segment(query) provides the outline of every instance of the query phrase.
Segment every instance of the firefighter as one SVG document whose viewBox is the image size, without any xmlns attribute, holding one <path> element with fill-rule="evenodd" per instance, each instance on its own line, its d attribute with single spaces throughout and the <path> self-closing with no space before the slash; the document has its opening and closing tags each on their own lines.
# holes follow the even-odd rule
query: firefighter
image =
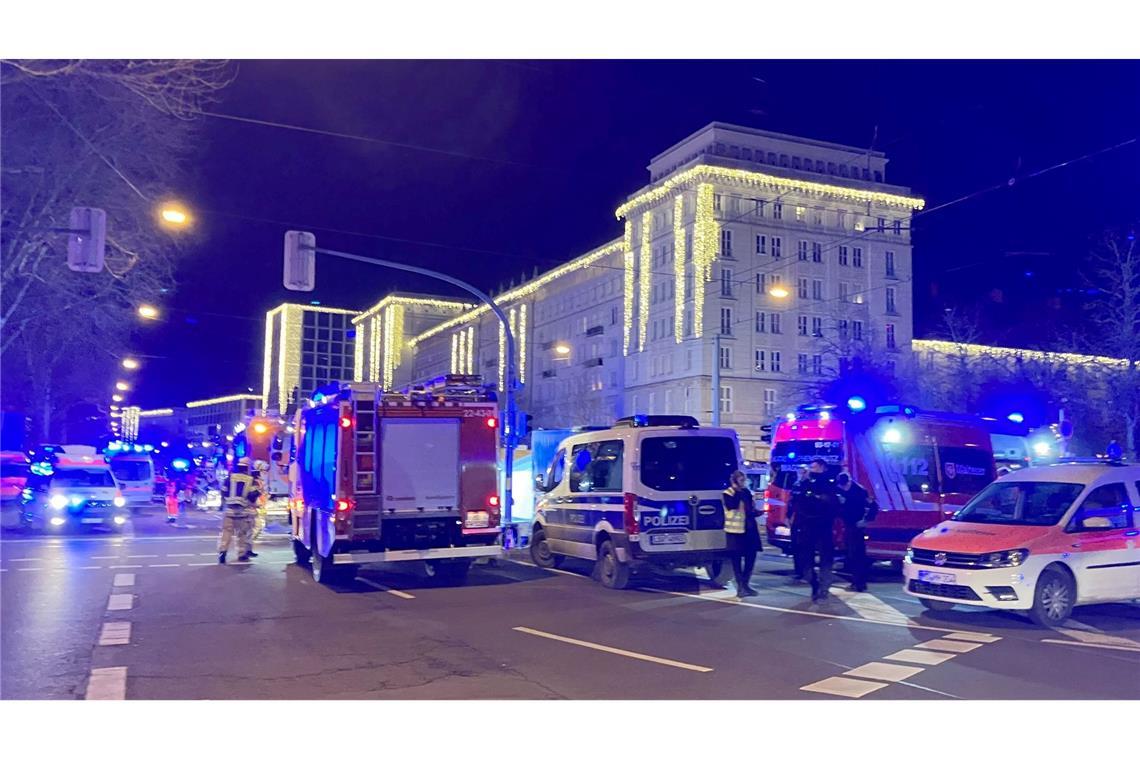
<svg viewBox="0 0 1140 760">
<path fill-rule="evenodd" d="M 253 525 L 256 501 L 260 495 L 250 471 L 249 458 L 241 457 L 230 476 L 225 500 L 222 532 L 218 544 L 218 563 L 225 564 L 231 541 L 236 538 L 238 553 L 238 561 L 251 560 L 252 548 L 251 536 Z"/>
<path fill-rule="evenodd" d="M 842 516 L 845 530 L 846 570 L 852 574 L 852 583 L 848 590 L 864 593 L 867 589 L 868 562 L 865 543 L 865 525 L 877 515 L 878 508 L 865 489 L 852 478 L 845 470 L 836 477 L 839 498 L 842 505 Z"/>
<path fill-rule="evenodd" d="M 804 492 L 809 476 L 807 465 L 801 465 L 797 470 L 797 479 L 791 487 L 787 507 L 787 517 L 791 533 L 790 538 L 794 567 L 794 584 L 798 585 L 807 583 L 808 573 L 803 563 L 802 534 L 802 527 L 796 520 L 796 510 L 803 498 Z"/>
<path fill-rule="evenodd" d="M 255 479 L 257 490 L 260 494 L 259 498 L 254 506 L 255 508 L 252 537 L 251 541 L 257 541 L 265 527 L 267 521 L 268 507 L 268 498 L 267 477 L 269 465 L 261 460 L 257 460 L 254 465 L 255 469 L 253 475 Z M 255 557 L 259 555 L 251 549 L 250 554 Z"/>
<path fill-rule="evenodd" d="M 179 513 L 179 498 L 180 486 L 177 478 L 172 475 L 166 481 L 164 500 L 167 513 L 167 523 L 172 525 L 176 523 L 177 517 Z"/>
<path fill-rule="evenodd" d="M 729 486 L 722 494 L 725 517 L 725 529 L 728 548 L 732 554 L 731 560 L 735 577 L 738 598 L 759 595 L 750 585 L 750 581 L 761 542 L 753 498 L 744 473 L 738 470 L 732 473 Z"/>
<path fill-rule="evenodd" d="M 839 502 L 835 485 L 827 476 L 827 465 L 823 459 L 817 457 L 810 463 L 808 479 L 805 484 L 802 497 L 797 504 L 795 518 L 802 530 L 800 543 L 802 568 L 809 574 L 812 591 L 812 601 L 819 602 L 827 598 L 832 578 L 832 566 L 834 554 L 834 524 L 839 514 Z M 817 554 L 819 561 L 818 574 L 816 568 Z"/>
</svg>

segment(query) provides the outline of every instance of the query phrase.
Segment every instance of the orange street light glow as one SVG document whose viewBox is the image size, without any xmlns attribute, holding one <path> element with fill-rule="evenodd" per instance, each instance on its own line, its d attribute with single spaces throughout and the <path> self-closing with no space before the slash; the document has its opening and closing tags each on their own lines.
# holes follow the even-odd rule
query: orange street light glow
<svg viewBox="0 0 1140 760">
<path fill-rule="evenodd" d="M 132 370 L 136 369 L 140 366 L 138 361 L 133 358 L 124 358 L 121 363 L 121 366 L 126 369 Z"/>
<path fill-rule="evenodd" d="M 118 381 L 115 386 L 116 390 L 122 391 L 126 391 L 130 390 L 130 386 L 126 382 L 122 381 Z"/>
<path fill-rule="evenodd" d="M 151 305 L 144 304 L 144 305 L 139 306 L 137 312 L 139 316 L 145 319 L 157 319 L 159 315 L 159 312 L 157 308 Z"/>
<path fill-rule="evenodd" d="M 768 291 L 770 296 L 777 298 L 784 298 L 788 297 L 789 293 L 787 289 L 782 286 L 777 285 L 772 288 Z"/>
</svg>

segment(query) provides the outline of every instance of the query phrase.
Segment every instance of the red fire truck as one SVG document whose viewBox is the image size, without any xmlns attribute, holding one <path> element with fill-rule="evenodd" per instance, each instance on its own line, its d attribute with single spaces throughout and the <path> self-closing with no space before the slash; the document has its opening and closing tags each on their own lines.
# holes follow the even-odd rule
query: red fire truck
<svg viewBox="0 0 1140 760">
<path fill-rule="evenodd" d="M 853 402 L 851 411 L 828 405 L 806 405 L 789 414 L 774 429 L 770 483 L 765 494 L 768 539 L 786 552 L 791 552 L 791 531 L 787 519 L 787 503 L 799 469 L 818 457 L 827 463 L 830 478 L 845 468 L 880 505 L 878 517 L 867 525 L 867 553 L 872 559 L 901 561 L 911 537 L 951 516 L 996 476 L 989 432 L 978 417 L 922 410 L 902 405 L 879 406 L 874 412 Z M 842 547 L 842 526 L 836 523 L 836 543 Z"/>
<path fill-rule="evenodd" d="M 267 464 L 266 484 L 270 505 L 279 504 L 282 509 L 286 506 L 290 491 L 289 481 L 290 437 L 287 422 L 278 415 L 255 411 L 248 414 L 243 424 L 235 435 L 232 448 L 233 457 L 229 464 L 230 470 L 242 457 L 248 457 L 251 462 L 263 462 Z"/>
<path fill-rule="evenodd" d="M 399 393 L 384 393 L 376 384 L 350 383 L 324 389 L 297 417 L 294 497 L 290 508 L 294 551 L 299 564 L 311 563 L 313 578 L 324 585 L 351 580 L 357 564 L 412 560 L 425 561 L 428 574 L 447 584 L 464 582 L 474 558 L 497 555 L 500 517 L 496 461 L 498 410 L 495 395 L 474 375 L 447 375 Z"/>
</svg>

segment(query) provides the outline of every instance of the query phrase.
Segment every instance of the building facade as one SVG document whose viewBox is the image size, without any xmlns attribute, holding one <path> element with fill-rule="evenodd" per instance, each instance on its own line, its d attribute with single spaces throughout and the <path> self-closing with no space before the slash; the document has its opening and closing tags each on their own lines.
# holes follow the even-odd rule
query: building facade
<svg viewBox="0 0 1140 760">
<path fill-rule="evenodd" d="M 388 388 L 402 387 L 418 378 L 414 375 L 411 351 L 408 347 L 408 338 L 423 333 L 473 307 L 470 303 L 461 300 L 405 293 L 394 293 L 386 296 L 370 308 L 352 318 L 354 329 L 354 361 L 352 378 L 357 381 L 377 382 Z"/>
<path fill-rule="evenodd" d="M 245 420 L 248 414 L 261 408 L 262 398 L 260 394 L 245 393 L 195 401 L 190 401 L 185 404 L 186 414 L 186 428 L 188 436 L 207 438 L 231 434 L 235 425 Z"/>
<path fill-rule="evenodd" d="M 355 360 L 352 318 L 358 315 L 357 311 L 313 305 L 283 303 L 266 313 L 261 405 L 264 409 L 287 414 L 293 409 L 297 399 L 307 398 L 318 388 L 331 382 L 352 379 Z"/>
</svg>

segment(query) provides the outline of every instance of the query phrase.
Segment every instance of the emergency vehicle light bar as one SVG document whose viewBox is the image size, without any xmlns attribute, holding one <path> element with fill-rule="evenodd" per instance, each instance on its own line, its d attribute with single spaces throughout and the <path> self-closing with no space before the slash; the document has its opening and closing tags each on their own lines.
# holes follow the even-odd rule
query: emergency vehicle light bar
<svg viewBox="0 0 1140 760">
<path fill-rule="evenodd" d="M 685 415 L 634 415 L 634 416 L 619 418 L 611 428 L 642 427 L 679 427 L 683 429 L 695 429 L 699 427 L 698 421 L 693 417 Z"/>
</svg>

